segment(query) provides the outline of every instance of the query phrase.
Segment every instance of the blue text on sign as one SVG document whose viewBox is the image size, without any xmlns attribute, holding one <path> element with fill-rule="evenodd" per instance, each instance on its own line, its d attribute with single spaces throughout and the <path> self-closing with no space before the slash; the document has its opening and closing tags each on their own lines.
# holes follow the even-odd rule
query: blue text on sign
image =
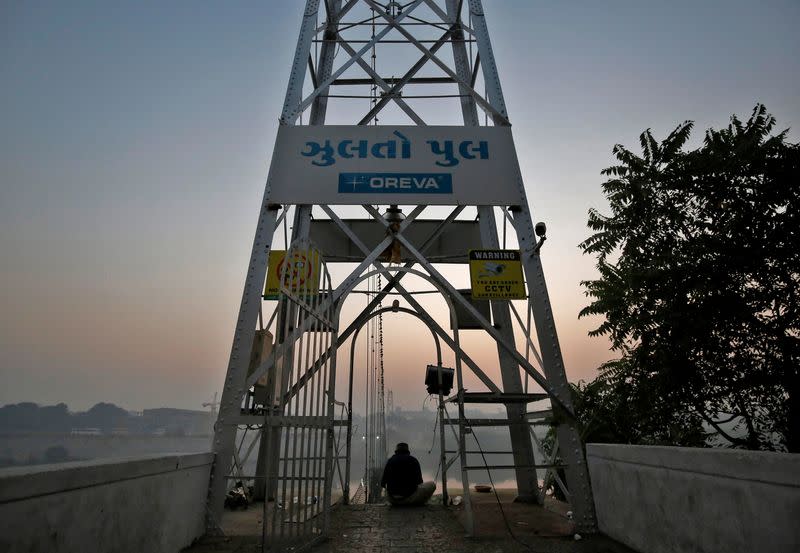
<svg viewBox="0 0 800 553">
<path fill-rule="evenodd" d="M 409 194 L 453 194 L 452 174 L 442 173 L 339 173 L 338 193 L 376 193 Z"/>
</svg>

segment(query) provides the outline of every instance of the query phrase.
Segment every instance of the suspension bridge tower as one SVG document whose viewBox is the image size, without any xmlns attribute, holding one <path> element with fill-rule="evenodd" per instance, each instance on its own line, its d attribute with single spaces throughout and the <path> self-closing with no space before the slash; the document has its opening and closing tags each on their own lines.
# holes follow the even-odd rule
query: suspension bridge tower
<svg viewBox="0 0 800 553">
<path fill-rule="evenodd" d="M 208 531 L 218 526 L 227 492 L 237 480 L 251 480 L 264 496 L 263 542 L 274 549 L 308 545 L 326 535 L 331 503 L 349 500 L 354 368 L 345 366 L 337 351 L 378 315 L 409 314 L 429 328 L 439 356 L 432 368 L 439 400 L 442 485 L 449 467 L 458 466 L 462 484 L 468 492 L 470 471 L 476 470 L 471 437 L 487 426 L 508 428 L 513 465 L 500 467 L 513 470 L 520 500 L 541 502 L 549 482 L 563 488 L 580 531 L 594 530 L 595 518 L 584 453 L 578 431 L 542 266 L 545 226 L 534 223 L 519 164 L 481 0 L 306 0 L 272 159 L 259 213 L 215 429 L 215 462 L 208 491 Z M 461 345 L 466 331 L 479 333 L 492 344 L 494 362 L 480 366 Z M 342 307 L 360 284 L 382 278 L 356 316 L 345 316 Z M 546 419 L 556 421 L 556 445 L 543 456 L 533 427 Z M 465 404 L 494 403 L 503 406 L 503 419 L 468 419 Z M 446 306 L 438 311 L 428 308 L 409 282 L 426 284 Z M 457 288 L 448 277 L 455 265 L 471 272 L 471 289 Z M 453 354 L 453 370 L 442 366 L 442 348 Z M 468 493 L 464 493 L 468 533 L 473 525 Z M 456 449 L 447 451 L 444 434 L 455 437 Z M 454 381 L 451 397 L 444 382 L 450 373 Z M 383 409 L 382 373 L 377 404 Z M 381 303 L 389 296 L 398 299 L 390 307 Z M 536 469 L 546 471 L 542 487 Z"/>
</svg>

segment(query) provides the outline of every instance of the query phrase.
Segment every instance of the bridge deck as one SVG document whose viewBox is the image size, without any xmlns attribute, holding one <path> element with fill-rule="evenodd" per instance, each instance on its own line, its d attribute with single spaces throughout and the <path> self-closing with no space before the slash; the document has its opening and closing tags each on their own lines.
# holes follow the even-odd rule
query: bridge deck
<svg viewBox="0 0 800 553">
<path fill-rule="evenodd" d="M 465 537 L 462 522 L 463 506 L 445 509 L 436 503 L 420 508 L 394 508 L 387 505 L 367 505 L 337 506 L 332 510 L 330 539 L 312 549 L 313 553 L 395 552 L 454 553 L 481 553 L 537 551 L 543 553 L 632 553 L 631 550 L 604 536 L 584 536 L 577 542 L 573 537 L 572 523 L 565 517 L 563 504 L 551 503 L 545 508 L 534 505 L 513 503 L 514 490 L 501 490 L 500 494 L 504 512 L 517 539 L 530 547 L 530 550 L 510 537 L 493 494 L 471 494 L 476 518 L 476 538 Z M 228 537 L 205 537 L 183 553 L 249 553 L 260 551 L 260 537 L 253 534 L 260 532 L 261 505 L 255 505 L 247 511 L 227 512 L 223 522 Z M 454 488 L 453 495 L 459 494 Z"/>
</svg>

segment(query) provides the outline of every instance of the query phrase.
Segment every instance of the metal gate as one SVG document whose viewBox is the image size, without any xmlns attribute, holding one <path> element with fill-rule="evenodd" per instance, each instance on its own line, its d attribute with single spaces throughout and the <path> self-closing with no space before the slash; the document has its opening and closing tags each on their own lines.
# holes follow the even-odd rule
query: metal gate
<svg viewBox="0 0 800 553">
<path fill-rule="evenodd" d="M 332 502 L 332 478 L 338 460 L 335 445 L 336 326 L 330 275 L 320 253 L 307 242 L 294 245 L 286 254 L 281 269 L 277 327 L 280 338 L 273 367 L 267 376 L 264 425 L 266 489 L 268 500 L 264 502 L 263 525 L 263 551 L 301 550 L 311 546 L 325 535 L 329 521 L 330 506 Z"/>
</svg>

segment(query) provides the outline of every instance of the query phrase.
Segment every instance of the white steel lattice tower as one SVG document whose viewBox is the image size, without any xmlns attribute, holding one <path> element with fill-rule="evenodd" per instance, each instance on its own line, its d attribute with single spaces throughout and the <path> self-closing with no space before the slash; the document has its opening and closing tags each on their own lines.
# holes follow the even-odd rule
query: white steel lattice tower
<svg viewBox="0 0 800 553">
<path fill-rule="evenodd" d="M 412 315 L 431 329 L 441 367 L 441 341 L 454 353 L 458 416 L 450 419 L 442 402 L 442 474 L 454 460 L 445 458 L 444 424 L 458 428 L 458 452 L 464 484 L 468 485 L 467 435 L 476 427 L 505 425 L 509 430 L 519 497 L 541 503 L 544 491 L 539 485 L 535 468 L 542 468 L 567 494 L 579 529 L 590 532 L 596 525 L 583 448 L 574 424 L 573 408 L 541 262 L 542 231 L 535 230 L 511 135 L 510 125 L 481 0 L 413 0 L 405 2 L 365 0 L 307 0 L 290 74 L 277 140 L 258 220 L 215 431 L 216 458 L 209 490 L 209 531 L 217 527 L 226 493 L 236 479 L 252 479 L 273 502 L 265 502 L 264 537 L 270 547 L 311 543 L 326 533 L 333 478 L 338 472 L 346 502 L 350 486 L 338 465 L 346 428 L 348 475 L 352 421 L 352 361 L 348 401 L 336 400 L 336 351 L 376 314 L 396 312 Z M 469 250 L 505 250 L 507 226 L 525 273 L 527 301 L 490 300 L 491 315 L 456 289 L 436 266 L 442 263 L 466 264 Z M 496 382 L 460 347 L 459 327 L 476 329 L 496 343 L 500 382 Z M 274 310 L 265 327 L 263 292 L 271 251 L 283 225 L 287 262 L 278 269 L 279 291 L 267 306 Z M 356 285 L 380 274 L 386 284 L 349 324 L 340 315 L 343 304 Z M 448 304 L 451 332 L 408 290 L 402 279 L 428 282 Z M 546 413 L 557 421 L 557 447 L 537 463 L 531 424 Z M 505 420 L 468 420 L 464 413 L 465 402 L 499 403 L 505 407 Z M 256 443 L 236 442 L 242 427 L 259 429 L 257 474 L 243 472 Z M 313 261 L 319 264 L 318 283 L 292 280 Z M 462 370 L 469 371 L 484 389 L 480 393 L 465 390 Z M 326 267 L 335 263 L 351 263 L 337 283 Z M 388 293 L 398 294 L 409 306 L 380 307 Z M 527 404 L 547 399 L 552 408 L 529 412 Z M 531 378 L 537 390 L 528 394 L 527 379 Z M 344 419 L 336 416 L 338 405 L 343 406 Z M 362 219 L 344 219 L 357 211 Z M 563 466 L 566 484 L 556 472 Z M 290 240 L 285 228 L 292 221 Z M 390 206 L 383 215 L 377 206 Z M 300 257 L 304 262 L 286 268 Z M 423 211 L 435 218 L 421 219 Z"/>
</svg>

